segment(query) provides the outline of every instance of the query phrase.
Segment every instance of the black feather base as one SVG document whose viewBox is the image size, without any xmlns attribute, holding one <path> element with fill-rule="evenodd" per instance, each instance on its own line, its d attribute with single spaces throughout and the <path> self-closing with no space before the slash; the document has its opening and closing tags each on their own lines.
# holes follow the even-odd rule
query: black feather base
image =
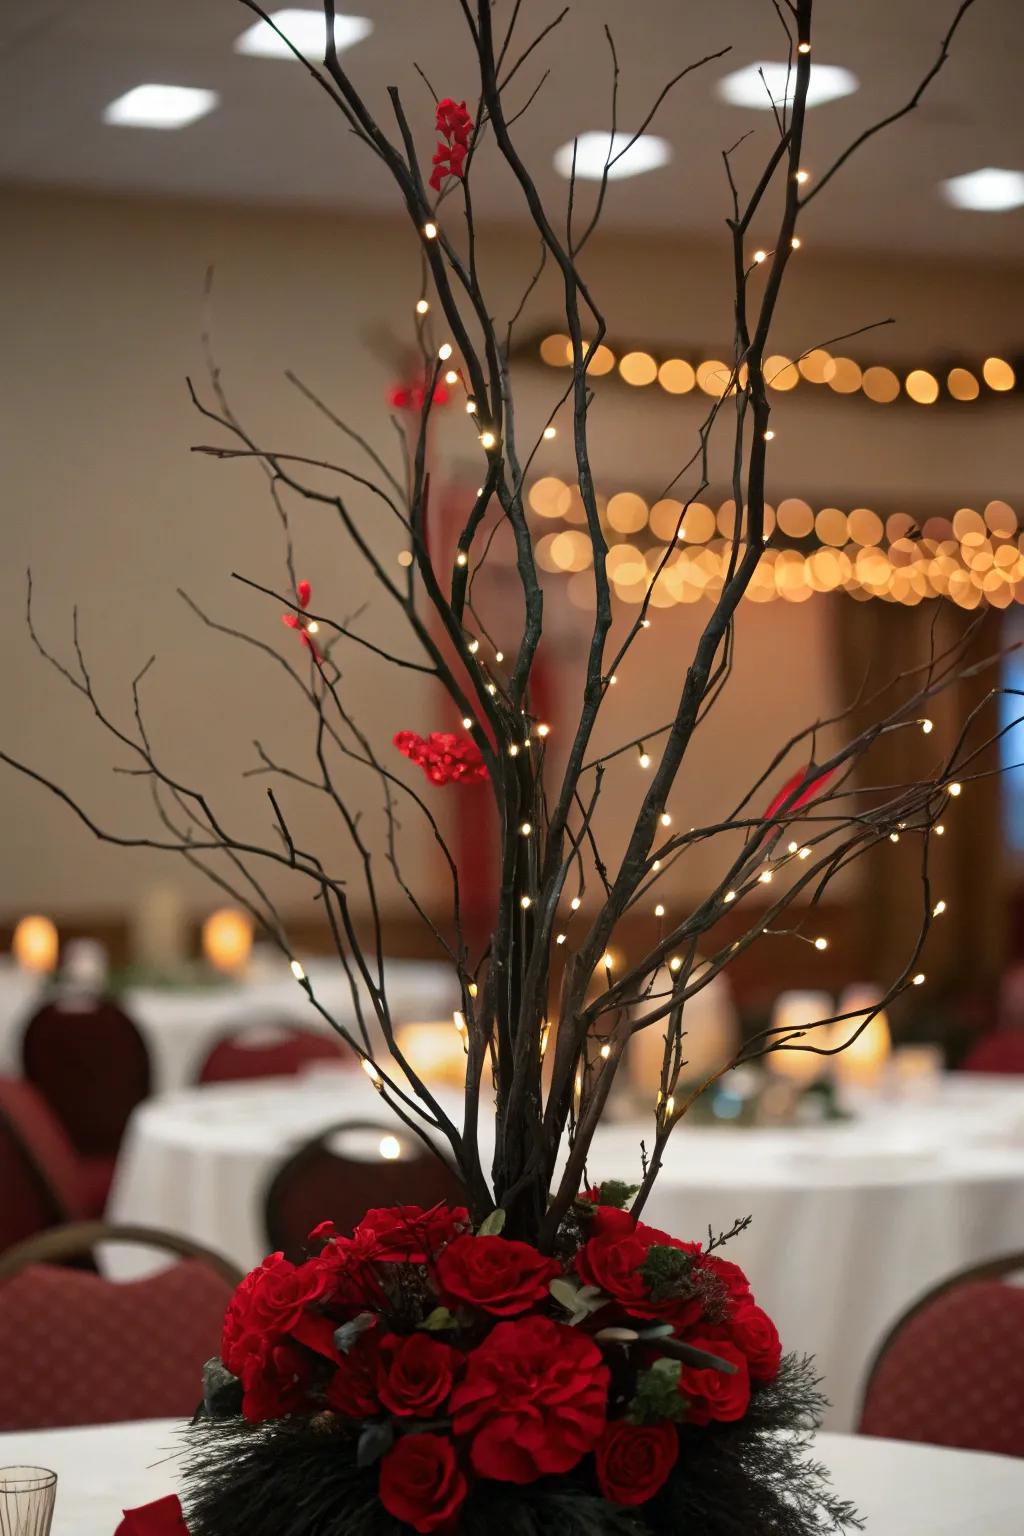
<svg viewBox="0 0 1024 1536">
<path fill-rule="evenodd" d="M 495 1482 L 478 1482 L 458 1515 L 458 1536 L 691 1536 L 820 1536 L 863 1528 L 853 1506 L 832 1494 L 825 1469 L 810 1456 L 810 1435 L 825 1405 L 810 1360 L 788 1356 L 775 1382 L 755 1390 L 746 1416 L 738 1423 L 681 1429 L 679 1459 L 667 1483 L 650 1502 L 633 1510 L 614 1505 L 600 1497 L 586 1461 L 578 1471 L 523 1487 Z M 355 1438 L 328 1415 L 318 1419 L 284 1420 L 253 1427 L 239 1419 L 200 1421 L 189 1431 L 185 1470 L 185 1512 L 191 1536 L 412 1536 L 411 1529 L 388 1515 L 377 1499 L 378 1468 L 357 1466 Z"/>
</svg>

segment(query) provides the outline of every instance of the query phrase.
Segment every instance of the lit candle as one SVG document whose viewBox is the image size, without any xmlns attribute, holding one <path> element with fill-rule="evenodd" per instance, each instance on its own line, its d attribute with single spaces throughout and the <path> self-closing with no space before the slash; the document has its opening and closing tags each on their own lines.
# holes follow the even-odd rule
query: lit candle
<svg viewBox="0 0 1024 1536">
<path fill-rule="evenodd" d="M 831 1016 L 834 1011 L 833 1000 L 829 993 L 815 990 L 799 991 L 794 990 L 781 993 L 776 1000 L 772 1015 L 772 1029 L 789 1032 L 804 1030 L 808 1032 L 793 1045 L 814 1045 L 825 1047 L 833 1043 L 828 1029 L 807 1029 L 812 1025 Z M 798 1083 L 811 1083 L 822 1075 L 826 1068 L 827 1059 L 811 1051 L 790 1048 L 770 1051 L 764 1060 L 772 1072 Z M 774 1039 L 785 1038 L 776 1034 Z"/>
<path fill-rule="evenodd" d="M 245 913 L 233 908 L 224 908 L 216 911 L 207 918 L 202 927 L 202 947 L 205 957 L 214 968 L 225 973 L 236 973 L 245 967 L 250 955 L 253 938 L 253 927 L 251 918 Z"/>
<path fill-rule="evenodd" d="M 28 971 L 39 973 L 50 973 L 56 969 L 59 945 L 58 931 L 54 923 L 47 916 L 29 915 L 20 920 L 15 928 L 12 939 L 12 952 L 19 966 Z"/>
<path fill-rule="evenodd" d="M 683 1009 L 682 1026 L 684 1030 L 682 1082 L 704 1080 L 730 1060 L 739 1045 L 737 1021 L 729 984 L 725 977 L 719 975 L 687 1001 Z M 648 1098 L 660 1087 L 665 1045 L 667 1021 L 663 1020 L 642 1030 L 631 1038 L 628 1048 L 628 1062 L 631 1083 Z M 673 965 L 671 972 L 662 970 L 652 990 L 654 994 L 667 993 L 671 988 L 678 966 Z M 636 1017 L 651 1009 L 649 1004 L 636 1009 Z"/>
<path fill-rule="evenodd" d="M 831 1029 L 830 1045 L 835 1046 L 847 1041 L 853 1042 L 832 1058 L 837 1077 L 847 1083 L 871 1086 L 878 1082 L 891 1053 L 891 1036 L 885 1011 L 876 1013 L 857 1036 L 857 1031 L 881 999 L 881 992 L 869 986 L 856 985 L 847 988 L 840 997 L 838 1013 L 853 1015 L 838 1022 Z"/>
</svg>

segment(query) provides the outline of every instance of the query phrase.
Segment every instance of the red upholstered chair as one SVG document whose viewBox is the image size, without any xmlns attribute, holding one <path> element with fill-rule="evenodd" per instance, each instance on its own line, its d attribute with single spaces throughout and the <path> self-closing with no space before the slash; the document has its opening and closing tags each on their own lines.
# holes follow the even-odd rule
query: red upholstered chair
<svg viewBox="0 0 1024 1536">
<path fill-rule="evenodd" d="M 329 1034 L 311 1031 L 289 1023 L 243 1027 L 230 1031 L 214 1046 L 200 1070 L 198 1081 L 202 1084 L 225 1081 L 296 1075 L 313 1063 L 355 1064 L 355 1056 L 339 1039 Z"/>
<path fill-rule="evenodd" d="M 1024 1074 L 1024 1028 L 1014 1028 L 994 1031 L 986 1035 L 973 1046 L 961 1064 L 961 1071 L 995 1074 Z"/>
<path fill-rule="evenodd" d="M 38 1088 L 64 1126 L 96 1186 L 109 1188 L 114 1162 L 129 1116 L 150 1093 L 150 1062 L 145 1042 L 132 1020 L 110 1000 L 96 999 L 68 1002 L 57 999 L 42 1007 L 26 1024 L 22 1047 L 24 1074 Z"/>
<path fill-rule="evenodd" d="M 182 1239 L 144 1229 L 107 1227 L 98 1222 L 56 1229 L 0 1258 L 0 1430 L 20 1430 L 192 1415 L 202 1395 L 201 1375 L 204 1362 L 218 1352 L 223 1314 L 239 1275 L 221 1259 Z M 47 1263 L 89 1254 L 98 1242 L 140 1241 L 173 1252 L 179 1261 L 151 1276 L 129 1283 L 115 1283 L 95 1274 Z"/>
<path fill-rule="evenodd" d="M 89 1190 L 81 1164 L 64 1131 L 47 1104 L 30 1084 L 20 1079 L 0 1078 L 0 1252 L 58 1223 L 83 1219 L 101 1213 L 95 1191 Z"/>
<path fill-rule="evenodd" d="M 270 1248 L 296 1260 L 304 1257 L 309 1232 L 322 1221 L 331 1219 L 342 1234 L 349 1235 L 368 1208 L 398 1204 L 415 1204 L 428 1208 L 443 1200 L 455 1205 L 465 1204 L 465 1192 L 457 1173 L 442 1159 L 429 1152 L 398 1123 L 347 1122 L 325 1130 L 287 1159 L 274 1175 L 265 1196 L 265 1221 Z"/>
<path fill-rule="evenodd" d="M 869 1375 L 859 1428 L 863 1434 L 1024 1457 L 1024 1288 L 1005 1282 L 1008 1277 L 1024 1271 L 1024 1252 L 964 1271 L 927 1294 L 893 1328 L 878 1352 Z"/>
</svg>

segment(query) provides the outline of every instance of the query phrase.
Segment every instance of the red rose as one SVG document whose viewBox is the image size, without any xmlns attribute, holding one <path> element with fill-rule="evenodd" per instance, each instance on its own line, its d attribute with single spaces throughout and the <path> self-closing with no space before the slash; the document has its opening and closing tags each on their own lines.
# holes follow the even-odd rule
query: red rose
<svg viewBox="0 0 1024 1536">
<path fill-rule="evenodd" d="M 380 1350 L 380 1341 L 375 1329 L 362 1334 L 347 1353 L 340 1355 L 337 1369 L 328 1386 L 326 1397 L 328 1407 L 346 1417 L 361 1418 L 373 1416 L 379 1412 L 378 1374 Z"/>
<path fill-rule="evenodd" d="M 679 1443 L 675 1424 L 665 1421 L 648 1425 L 635 1426 L 621 1420 L 608 1423 L 595 1451 L 595 1459 L 597 1479 L 602 1495 L 612 1502 L 622 1505 L 639 1505 L 650 1499 L 662 1486 L 677 1458 Z"/>
<path fill-rule="evenodd" d="M 497 1316 L 512 1316 L 547 1298 L 549 1282 L 562 1272 L 558 1262 L 544 1257 L 527 1243 L 496 1236 L 463 1236 L 455 1239 L 440 1255 L 436 1270 L 438 1283 L 446 1300 L 468 1303 Z"/>
<path fill-rule="evenodd" d="M 369 1209 L 354 1231 L 354 1239 L 365 1240 L 371 1233 L 374 1240 L 372 1257 L 382 1261 L 397 1261 L 422 1264 L 433 1260 L 441 1248 L 470 1225 L 468 1211 L 463 1207 L 449 1208 L 443 1202 L 425 1211 L 418 1204 Z"/>
<path fill-rule="evenodd" d="M 322 1349 L 314 1316 L 306 1311 L 308 1304 L 322 1300 L 330 1288 L 330 1279 L 316 1259 L 297 1267 L 285 1259 L 280 1252 L 269 1256 L 241 1282 L 228 1306 L 222 1331 L 221 1355 L 226 1368 L 243 1380 L 252 1363 L 261 1361 L 273 1344 L 287 1335 L 312 1330 L 310 1341 L 315 1348 Z"/>
<path fill-rule="evenodd" d="M 387 1335 L 381 1340 L 378 1373 L 380 1402 L 394 1414 L 425 1417 L 442 1407 L 451 1392 L 460 1360 L 458 1351 L 424 1333 L 415 1333 L 408 1336 Z"/>
<path fill-rule="evenodd" d="M 310 1373 L 308 1359 L 294 1345 L 284 1342 L 270 1346 L 263 1361 L 251 1360 L 243 1375 L 243 1415 L 250 1423 L 257 1424 L 270 1419 L 279 1419 L 306 1407 Z"/>
<path fill-rule="evenodd" d="M 422 1533 L 454 1528 L 457 1513 L 466 1496 L 466 1481 L 458 1466 L 455 1452 L 450 1439 L 434 1434 L 411 1434 L 400 1438 L 382 1459 L 379 1488 L 380 1500 L 386 1510 L 399 1521 Z"/>
<path fill-rule="evenodd" d="M 605 1424 L 609 1374 L 596 1344 L 576 1330 L 542 1317 L 499 1323 L 468 1359 L 465 1377 L 452 1395 L 450 1406 L 456 1435 L 472 1437 L 470 1454 L 473 1467 L 483 1477 L 524 1484 L 545 1474 L 567 1472 L 594 1446 Z"/>
<path fill-rule="evenodd" d="M 658 1230 L 634 1221 L 629 1213 L 612 1207 L 598 1207 L 590 1224 L 591 1237 L 576 1254 L 575 1264 L 578 1275 L 587 1284 L 596 1286 L 630 1314 L 640 1318 L 670 1319 L 680 1327 L 688 1326 L 700 1319 L 702 1301 L 699 1294 L 676 1296 L 654 1301 L 642 1269 L 652 1247 L 669 1247 L 694 1256 L 701 1252 L 698 1244 L 685 1243 Z"/>
<path fill-rule="evenodd" d="M 739 1301 L 728 1326 L 731 1339 L 746 1358 L 751 1378 L 755 1381 L 770 1382 L 778 1375 L 781 1358 L 781 1342 L 776 1328 L 770 1317 L 749 1298 Z"/>
<path fill-rule="evenodd" d="M 705 1335 L 689 1335 L 686 1342 L 706 1351 L 737 1367 L 736 1372 L 731 1374 L 712 1368 L 682 1364 L 679 1379 L 679 1391 L 688 1401 L 687 1424 L 706 1425 L 710 1420 L 730 1422 L 740 1419 L 746 1411 L 750 1397 L 750 1381 L 747 1360 L 739 1348 L 725 1337 L 717 1337 L 723 1330 L 709 1329 Z"/>
</svg>

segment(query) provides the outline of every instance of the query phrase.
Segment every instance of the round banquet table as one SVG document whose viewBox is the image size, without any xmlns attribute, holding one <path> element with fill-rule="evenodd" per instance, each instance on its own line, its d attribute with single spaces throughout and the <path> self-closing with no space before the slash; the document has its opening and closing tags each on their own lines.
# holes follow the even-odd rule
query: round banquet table
<svg viewBox="0 0 1024 1536">
<path fill-rule="evenodd" d="M 878 1439 L 822 1433 L 815 1441 L 815 1455 L 827 1467 L 836 1493 L 854 1502 L 866 1520 L 869 1536 L 1019 1536 L 1021 1511 L 1024 1506 L 1024 1461 Z M 112 1536 L 124 1508 L 134 1508 L 180 1490 L 175 1460 L 182 1430 L 177 1421 L 157 1421 L 0 1435 L 0 1465 L 39 1464 L 59 1474 L 53 1536 Z"/>
<path fill-rule="evenodd" d="M 728 1229 L 738 1217 L 753 1216 L 752 1226 L 729 1244 L 728 1255 L 746 1269 L 759 1301 L 776 1320 L 786 1348 L 815 1354 L 832 1404 L 828 1428 L 853 1427 L 865 1370 L 889 1326 L 923 1291 L 962 1267 L 1024 1248 L 1024 1083 L 962 1075 L 943 1080 L 931 1103 L 865 1101 L 856 1119 L 816 1128 L 752 1129 L 680 1126 L 673 1136 L 643 1218 L 652 1225 L 690 1238 Z M 113 1220 L 154 1225 L 187 1234 L 250 1269 L 265 1253 L 262 1213 L 265 1186 L 288 1151 L 334 1122 L 380 1118 L 387 1111 L 362 1074 L 327 1070 L 296 1080 L 210 1086 L 145 1103 L 132 1116 L 118 1165 L 108 1213 Z M 599 1128 L 589 1163 L 591 1177 L 639 1178 L 640 1137 L 652 1137 L 649 1123 L 612 1122 Z M 110 1251 L 109 1272 L 125 1279 L 152 1267 L 152 1255 L 129 1248 Z M 459 1099 L 440 1090 L 437 1097 L 457 1121 Z M 366 1205 L 373 1205 L 373 1161 L 366 1163 Z M 487 1161 L 489 1116 L 481 1114 L 481 1151 Z"/>
<path fill-rule="evenodd" d="M 194 1084 L 206 1055 L 226 1032 L 261 1024 L 290 1022 L 327 1033 L 330 1027 L 286 968 L 261 969 L 250 977 L 207 987 L 179 988 L 136 987 L 127 990 L 116 999 L 141 1030 L 150 1053 L 153 1092 L 160 1093 Z M 385 971 L 388 997 L 395 1022 L 448 1019 L 459 1002 L 459 991 L 451 968 L 436 962 L 388 960 Z M 20 1072 L 21 1032 L 30 1015 L 45 1001 L 40 979 L 6 965 L 0 967 L 0 1074 Z M 352 1028 L 355 1015 L 348 981 L 339 963 L 323 959 L 304 962 L 317 999 L 338 1022 Z"/>
</svg>

